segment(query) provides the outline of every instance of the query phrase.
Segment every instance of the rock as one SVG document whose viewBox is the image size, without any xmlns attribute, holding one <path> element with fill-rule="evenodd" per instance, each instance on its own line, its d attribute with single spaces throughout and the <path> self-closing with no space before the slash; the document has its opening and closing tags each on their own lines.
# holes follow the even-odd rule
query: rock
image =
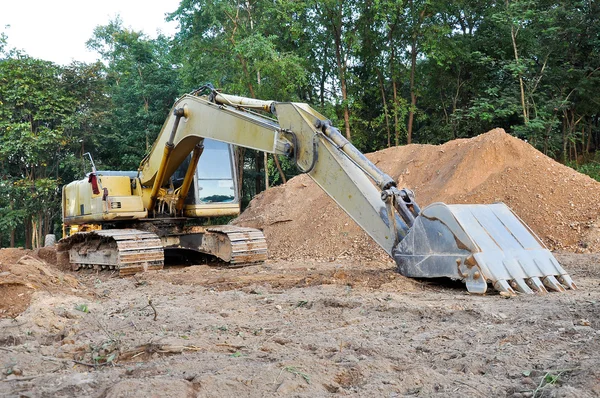
<svg viewBox="0 0 600 398">
<path fill-rule="evenodd" d="M 525 377 L 521 380 L 521 384 L 526 385 L 535 385 L 536 383 L 529 377 Z"/>
<path fill-rule="evenodd" d="M 356 356 L 352 355 L 347 355 L 344 359 L 345 362 L 358 363 L 359 361 L 359 360 Z"/>
<path fill-rule="evenodd" d="M 301 386 L 298 382 L 290 380 L 285 380 L 278 386 L 276 392 L 279 394 L 283 396 L 287 396 L 301 388 Z"/>
</svg>

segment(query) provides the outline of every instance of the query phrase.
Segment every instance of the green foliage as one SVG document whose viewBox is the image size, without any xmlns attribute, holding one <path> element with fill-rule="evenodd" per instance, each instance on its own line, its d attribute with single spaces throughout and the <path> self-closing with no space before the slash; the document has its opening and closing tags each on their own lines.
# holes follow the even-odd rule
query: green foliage
<svg viewBox="0 0 600 398">
<path fill-rule="evenodd" d="M 310 376 L 307 374 L 297 369 L 296 367 L 292 366 L 287 366 L 282 369 L 297 376 L 301 376 L 305 381 L 308 384 L 310 384 Z"/>
<path fill-rule="evenodd" d="M 87 313 L 89 312 L 88 305 L 86 304 L 80 304 L 75 306 L 75 310 L 82 312 Z"/>
<path fill-rule="evenodd" d="M 281 168 L 287 180 L 293 177 L 299 173 L 297 169 L 293 160 L 289 158 L 282 156 L 278 156 L 278 160 Z M 282 184 L 283 182 L 281 175 L 279 171 L 276 166 L 273 156 L 269 155 L 268 160 L 268 166 L 269 182 L 270 186 L 274 186 Z"/>
<path fill-rule="evenodd" d="M 586 163 L 580 164 L 576 164 L 576 162 L 568 162 L 567 165 L 572 168 L 583 174 L 585 174 L 596 180 L 600 182 L 600 159 L 596 160 L 593 160 Z M 600 158 L 600 156 L 596 156 L 596 158 Z"/>
<path fill-rule="evenodd" d="M 45 233 L 55 232 L 59 211 L 59 187 L 66 178 L 71 179 L 72 175 L 63 161 L 77 144 L 74 132 L 82 118 L 78 113 L 85 99 L 78 97 L 79 92 L 71 90 L 72 86 L 66 75 L 74 77 L 55 64 L 18 53 L 10 57 L 0 60 L 0 173 L 1 179 L 0 213 L 4 216 L 0 226 L 0 236 L 12 235 L 23 224 L 28 234 L 16 238 L 18 242 L 31 244 L 30 239 L 36 238 L 38 244 Z"/>
<path fill-rule="evenodd" d="M 98 132 L 101 139 L 94 147 L 97 156 L 107 168 L 126 170 L 135 170 L 146 152 L 158 135 L 172 105 L 179 93 L 179 84 L 177 68 L 171 54 L 169 40 L 162 35 L 155 39 L 150 39 L 140 32 L 131 31 L 123 27 L 121 20 L 118 18 L 105 26 L 97 26 L 92 37 L 87 43 L 88 47 L 99 52 L 105 63 L 100 65 L 106 77 L 105 94 L 111 101 L 106 105 L 103 116 L 104 126 Z"/>
<path fill-rule="evenodd" d="M 199 86 L 208 81 L 227 91 L 242 95 L 264 98 L 276 98 L 280 100 L 296 99 L 298 90 L 306 84 L 305 58 L 301 55 L 287 50 L 286 45 L 278 40 L 280 29 L 273 30 L 272 19 L 281 17 L 277 9 L 279 4 L 260 1 L 242 3 L 231 1 L 186 0 L 181 2 L 179 9 L 170 15 L 169 19 L 178 21 L 182 28 L 176 37 L 175 53 L 182 64 L 182 78 L 185 86 L 190 90 Z"/>
</svg>

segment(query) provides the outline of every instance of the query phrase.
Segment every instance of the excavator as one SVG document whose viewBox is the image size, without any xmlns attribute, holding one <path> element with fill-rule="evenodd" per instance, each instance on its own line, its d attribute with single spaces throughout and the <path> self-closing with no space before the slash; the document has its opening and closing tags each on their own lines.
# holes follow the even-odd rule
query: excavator
<svg viewBox="0 0 600 398">
<path fill-rule="evenodd" d="M 177 100 L 149 154 L 142 160 L 137 172 L 97 171 L 92 161 L 92 171 L 84 179 L 67 184 L 62 190 L 63 236 L 58 249 L 68 253 L 72 268 L 98 267 L 118 270 L 121 275 L 163 268 L 165 256 L 174 251 L 209 254 L 232 266 L 242 266 L 262 262 L 267 258 L 267 244 L 261 230 L 230 225 L 204 226 L 192 221 L 211 217 L 240 214 L 238 179 L 232 145 L 289 157 L 300 171 L 307 174 L 395 261 L 400 274 L 415 278 L 449 278 L 462 281 L 470 293 L 484 294 L 491 287 L 503 294 L 560 292 L 577 287 L 539 237 L 504 203 L 470 205 L 434 203 L 421 210 L 411 189 L 398 187 L 393 179 L 378 168 L 345 138 L 328 119 L 304 103 L 267 101 L 225 94 L 207 84 Z"/>
</svg>

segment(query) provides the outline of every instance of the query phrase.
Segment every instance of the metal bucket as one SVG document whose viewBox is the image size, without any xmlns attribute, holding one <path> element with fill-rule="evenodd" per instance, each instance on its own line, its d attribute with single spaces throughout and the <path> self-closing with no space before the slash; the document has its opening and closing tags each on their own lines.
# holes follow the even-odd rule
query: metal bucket
<svg viewBox="0 0 600 398">
<path fill-rule="evenodd" d="M 406 236 L 395 248 L 393 254 L 400 273 L 408 277 L 425 278 L 447 277 L 464 281 L 469 292 L 482 294 L 486 292 L 490 282 L 495 289 L 508 294 L 544 292 L 549 290 L 563 291 L 567 288 L 576 289 L 574 283 L 552 254 L 530 228 L 509 208 L 503 203 L 488 205 L 447 205 L 443 203 L 435 203 L 422 210 Z"/>
</svg>

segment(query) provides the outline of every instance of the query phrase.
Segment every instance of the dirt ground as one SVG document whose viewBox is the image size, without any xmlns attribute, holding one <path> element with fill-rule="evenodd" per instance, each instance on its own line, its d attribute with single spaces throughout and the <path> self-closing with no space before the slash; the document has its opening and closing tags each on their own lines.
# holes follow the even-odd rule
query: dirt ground
<svg viewBox="0 0 600 398">
<path fill-rule="evenodd" d="M 356 261 L 270 261 L 261 265 L 238 269 L 201 266 L 171 268 L 120 279 L 107 272 L 63 272 L 48 265 L 55 282 L 51 288 L 30 288 L 32 301 L 23 313 L 0 318 L 0 397 L 239 397 L 290 396 L 309 397 L 335 395 L 406 397 L 592 397 L 600 395 L 600 254 L 562 254 L 556 255 L 580 288 L 575 291 L 508 298 L 495 294 L 483 296 L 469 295 L 461 284 L 415 281 L 395 273 L 392 262 Z M 21 253 L 36 259 L 35 253 Z M 63 281 L 78 280 L 75 285 Z"/>
<path fill-rule="evenodd" d="M 483 296 L 469 295 L 461 282 L 409 280 L 395 272 L 395 264 L 306 176 L 298 176 L 257 196 L 236 223 L 263 229 L 269 245 L 269 261 L 258 266 L 234 269 L 207 266 L 171 267 L 121 279 L 108 272 L 63 270 L 52 248 L 35 251 L 0 249 L 0 397 L 319 397 L 328 395 L 374 397 L 600 397 L 600 183 L 548 158 L 524 142 L 496 129 L 473 139 L 456 140 L 440 146 L 408 145 L 368 154 L 371 160 L 396 180 L 399 186 L 414 189 L 422 207 L 437 200 L 449 203 L 489 203 L 500 200 L 511 206 L 553 251 L 580 289 L 563 293 L 506 297 L 493 292 Z"/>
</svg>

